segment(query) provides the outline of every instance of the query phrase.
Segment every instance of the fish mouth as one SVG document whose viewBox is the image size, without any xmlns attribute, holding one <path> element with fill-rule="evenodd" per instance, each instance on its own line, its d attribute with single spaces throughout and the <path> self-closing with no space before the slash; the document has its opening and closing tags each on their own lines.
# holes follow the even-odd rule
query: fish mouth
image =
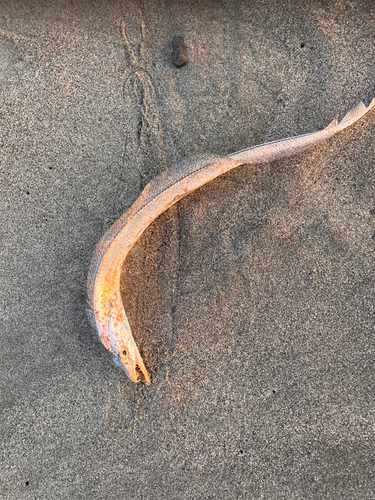
<svg viewBox="0 0 375 500">
<path fill-rule="evenodd" d="M 144 382 L 147 386 L 150 385 L 150 377 L 145 367 L 142 359 L 138 352 L 136 356 L 135 360 L 121 360 L 119 356 L 115 355 L 113 359 L 115 363 L 128 377 L 131 381 L 135 383 Z"/>
<path fill-rule="evenodd" d="M 127 370 L 126 370 L 129 376 L 134 383 L 142 382 L 146 384 L 148 387 L 150 384 L 150 377 L 142 362 L 142 364 L 135 364 L 133 368 L 129 370 L 129 367 L 126 367 Z"/>
<path fill-rule="evenodd" d="M 150 377 L 144 365 L 142 358 L 137 349 L 134 355 L 134 361 L 130 362 L 129 361 L 125 364 L 122 365 L 128 376 L 134 383 L 144 382 L 148 387 L 150 384 Z"/>
<path fill-rule="evenodd" d="M 108 320 L 108 325 L 109 349 L 112 353 L 114 362 L 119 366 L 134 383 L 143 382 L 148 386 L 150 383 L 150 377 L 145 367 L 141 356 L 133 338 L 128 322 L 123 320 L 121 324 L 119 320 L 116 320 L 116 317 L 113 313 Z"/>
</svg>

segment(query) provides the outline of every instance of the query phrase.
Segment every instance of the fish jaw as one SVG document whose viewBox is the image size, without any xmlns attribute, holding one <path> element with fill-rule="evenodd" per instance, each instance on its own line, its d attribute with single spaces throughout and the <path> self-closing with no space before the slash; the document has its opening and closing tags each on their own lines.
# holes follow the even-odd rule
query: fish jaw
<svg viewBox="0 0 375 500">
<path fill-rule="evenodd" d="M 134 362 L 129 363 L 125 364 L 122 361 L 122 365 L 126 372 L 129 378 L 135 383 L 137 383 L 141 381 L 145 383 L 147 386 L 150 385 L 150 377 L 144 365 L 144 363 L 140 354 L 137 347 L 135 346 L 134 358 Z"/>
<path fill-rule="evenodd" d="M 113 355 L 114 362 L 119 366 L 134 383 L 143 382 L 147 385 L 150 385 L 150 377 L 146 369 L 142 358 L 136 345 L 128 322 L 124 312 L 119 317 L 112 313 L 108 319 L 107 328 L 107 337 L 109 341 L 108 348 Z"/>
<path fill-rule="evenodd" d="M 139 353 L 137 353 L 136 362 L 128 362 L 130 361 L 124 362 L 118 355 L 113 355 L 113 359 L 115 363 L 127 376 L 131 381 L 135 383 L 144 382 L 147 386 L 151 383 L 149 374 L 145 368 L 143 361 Z"/>
</svg>

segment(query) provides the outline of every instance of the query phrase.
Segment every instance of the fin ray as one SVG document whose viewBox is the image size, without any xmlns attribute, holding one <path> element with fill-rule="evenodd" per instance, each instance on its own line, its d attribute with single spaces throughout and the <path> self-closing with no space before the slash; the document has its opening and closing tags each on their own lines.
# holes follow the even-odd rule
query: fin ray
<svg viewBox="0 0 375 500">
<path fill-rule="evenodd" d="M 338 125 L 338 114 L 337 112 L 331 121 L 325 128 L 325 130 L 332 128 Z"/>
<path fill-rule="evenodd" d="M 367 109 L 363 102 L 360 102 L 354 107 L 344 116 L 340 122 L 340 124 L 348 122 L 354 119 L 358 116 L 361 115 L 366 112 Z"/>
</svg>

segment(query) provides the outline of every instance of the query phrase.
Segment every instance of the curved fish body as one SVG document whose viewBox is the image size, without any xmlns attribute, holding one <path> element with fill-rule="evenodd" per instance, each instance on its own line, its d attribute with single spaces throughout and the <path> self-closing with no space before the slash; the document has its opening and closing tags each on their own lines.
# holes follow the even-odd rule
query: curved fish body
<svg viewBox="0 0 375 500">
<path fill-rule="evenodd" d="M 278 159 L 291 156 L 310 148 L 328 139 L 357 121 L 375 105 L 375 98 L 367 108 L 362 102 L 351 110 L 339 123 L 337 117 L 323 130 L 252 147 L 225 157 L 213 156 L 204 156 L 182 168 L 164 171 L 147 185 L 137 200 L 112 226 L 102 238 L 93 256 L 88 276 L 88 286 L 89 312 L 102 343 L 112 354 L 115 361 L 136 384 L 141 380 L 149 386 L 150 378 L 133 337 L 122 301 L 120 290 L 120 279 L 123 263 L 130 250 L 145 230 L 158 216 L 183 197 L 219 176 L 241 165 L 271 162 Z"/>
</svg>

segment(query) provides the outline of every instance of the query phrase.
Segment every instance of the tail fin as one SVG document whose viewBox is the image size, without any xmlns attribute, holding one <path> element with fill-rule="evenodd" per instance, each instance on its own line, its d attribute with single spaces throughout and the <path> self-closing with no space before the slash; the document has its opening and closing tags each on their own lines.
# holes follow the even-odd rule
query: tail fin
<svg viewBox="0 0 375 500">
<path fill-rule="evenodd" d="M 375 97 L 367 108 L 362 102 L 359 103 L 346 114 L 339 123 L 333 124 L 333 120 L 325 129 L 334 128 L 336 129 L 331 131 L 335 133 L 344 129 L 354 123 L 367 113 L 369 110 L 375 106 Z"/>
<path fill-rule="evenodd" d="M 338 123 L 338 116 L 339 116 L 337 112 L 336 114 L 333 118 L 331 122 L 325 127 L 325 130 L 327 130 L 334 127 L 338 125 L 339 121 Z"/>
</svg>

